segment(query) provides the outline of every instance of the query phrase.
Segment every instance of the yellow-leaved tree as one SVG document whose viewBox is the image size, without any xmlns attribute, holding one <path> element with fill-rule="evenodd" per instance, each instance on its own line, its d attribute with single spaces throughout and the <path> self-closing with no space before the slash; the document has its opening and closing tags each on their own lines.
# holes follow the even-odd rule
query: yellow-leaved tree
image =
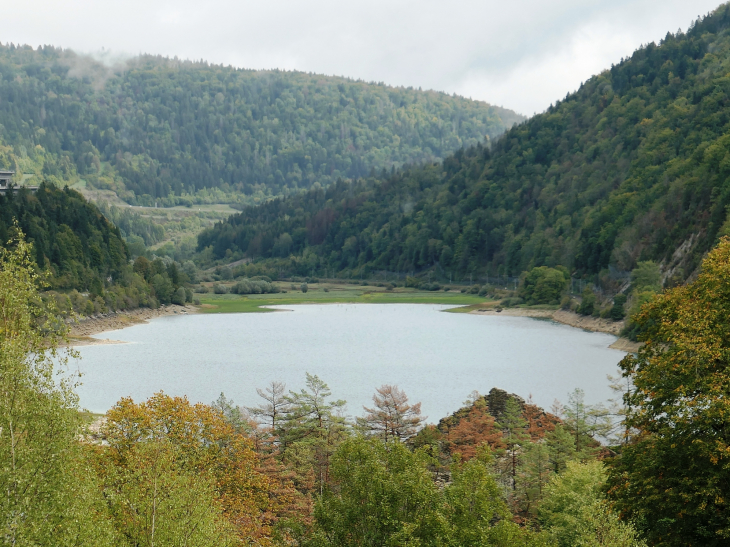
<svg viewBox="0 0 730 547">
<path fill-rule="evenodd" d="M 218 546 L 243 544 L 270 545 L 275 534 L 275 526 L 282 519 L 292 516 L 297 495 L 292 485 L 274 472 L 264 472 L 252 441 L 233 426 L 219 410 L 205 404 L 191 404 L 185 397 L 172 397 L 159 392 L 144 403 L 136 403 L 128 398 L 121 399 L 107 414 L 107 421 L 102 430 L 107 444 L 97 448 L 99 472 L 116 526 L 133 545 L 175 545 Z"/>
<path fill-rule="evenodd" d="M 613 463 L 609 478 L 609 495 L 623 516 L 635 521 L 652 545 L 682 546 L 687 545 L 717 546 L 730 544 L 730 238 L 724 237 L 702 263 L 701 272 L 692 284 L 674 288 L 654 297 L 632 318 L 639 326 L 644 344 L 637 355 L 629 355 L 620 363 L 624 376 L 630 379 L 633 389 L 623 397 L 627 405 L 625 427 L 630 440 Z"/>
</svg>

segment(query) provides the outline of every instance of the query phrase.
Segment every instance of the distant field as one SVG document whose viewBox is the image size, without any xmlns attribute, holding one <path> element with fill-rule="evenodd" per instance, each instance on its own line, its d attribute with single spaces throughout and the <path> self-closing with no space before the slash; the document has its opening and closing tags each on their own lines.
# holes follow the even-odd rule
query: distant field
<svg viewBox="0 0 730 547">
<path fill-rule="evenodd" d="M 202 307 L 201 311 L 205 313 L 257 313 L 275 311 L 261 307 L 269 305 L 291 305 L 341 303 L 357 303 L 394 304 L 398 303 L 423 304 L 440 304 L 478 308 L 481 303 L 487 308 L 491 304 L 483 297 L 469 295 L 454 291 L 445 292 L 439 291 L 429 292 L 404 289 L 392 291 L 386 291 L 381 288 L 356 287 L 346 286 L 329 286 L 329 292 L 325 292 L 322 287 L 311 286 L 307 294 L 297 290 L 278 294 L 240 296 L 231 294 L 223 295 L 196 295 L 200 300 Z"/>
</svg>

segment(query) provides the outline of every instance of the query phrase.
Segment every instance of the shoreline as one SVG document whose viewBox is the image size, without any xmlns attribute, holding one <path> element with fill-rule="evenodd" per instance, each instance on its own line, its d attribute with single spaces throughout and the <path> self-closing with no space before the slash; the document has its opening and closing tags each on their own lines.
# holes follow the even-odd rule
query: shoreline
<svg viewBox="0 0 730 547">
<path fill-rule="evenodd" d="M 199 313 L 199 309 L 195 306 L 191 305 L 182 306 L 171 304 L 157 309 L 145 308 L 139 308 L 132 310 L 117 312 L 113 312 L 99 316 L 94 316 L 78 320 L 70 324 L 69 339 L 67 346 L 76 347 L 94 345 L 122 344 L 127 342 L 115 340 L 93 338 L 93 336 L 109 331 L 117 330 L 136 325 L 147 323 L 152 319 L 163 316 L 180 315 L 189 315 Z"/>
<path fill-rule="evenodd" d="M 641 347 L 641 343 L 631 341 L 619 335 L 625 324 L 625 320 L 615 321 L 587 316 L 583 316 L 571 311 L 561 309 L 551 310 L 516 308 L 507 308 L 499 312 L 492 310 L 473 310 L 468 313 L 479 315 L 526 317 L 538 319 L 549 319 L 572 327 L 594 332 L 600 332 L 613 335 L 619 338 L 608 347 L 628 353 L 635 353 Z"/>
<path fill-rule="evenodd" d="M 71 324 L 68 346 L 76 347 L 94 345 L 122 344 L 126 342 L 116 340 L 93 338 L 93 336 L 106 332 L 146 323 L 150 320 L 158 317 L 176 315 L 188 315 L 201 313 L 200 307 L 192 305 L 181 306 L 173 304 L 156 309 L 144 308 L 108 314 L 101 316 L 86 318 Z M 571 311 L 517 308 L 507 308 L 499 312 L 492 310 L 472 310 L 467 313 L 478 315 L 525 317 L 552 320 L 572 327 L 594 332 L 603 332 L 619 338 L 608 347 L 628 353 L 636 353 L 642 344 L 620 337 L 620 333 L 626 321 L 614 321 L 588 316 L 583 316 Z M 270 309 L 270 311 L 292 311 L 284 309 Z"/>
</svg>

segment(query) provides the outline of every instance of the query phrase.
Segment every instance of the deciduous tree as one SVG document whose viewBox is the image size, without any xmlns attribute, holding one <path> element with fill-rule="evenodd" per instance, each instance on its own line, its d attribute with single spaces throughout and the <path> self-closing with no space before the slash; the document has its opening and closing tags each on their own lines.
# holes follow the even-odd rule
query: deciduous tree
<svg viewBox="0 0 730 547">
<path fill-rule="evenodd" d="M 730 435 L 730 339 L 728 335 L 728 319 L 730 315 L 730 239 L 722 238 L 719 244 L 704 260 L 701 272 L 694 283 L 665 291 L 646 304 L 634 319 L 641 328 L 644 344 L 636 355 L 629 355 L 621 361 L 622 372 L 632 380 L 633 389 L 623 397 L 627 405 L 626 428 L 636 431 L 636 436 L 624 448 L 612 467 L 610 481 L 610 496 L 623 515 L 636 521 L 651 543 L 670 546 L 691 545 L 720 546 L 730 542 Z"/>
</svg>

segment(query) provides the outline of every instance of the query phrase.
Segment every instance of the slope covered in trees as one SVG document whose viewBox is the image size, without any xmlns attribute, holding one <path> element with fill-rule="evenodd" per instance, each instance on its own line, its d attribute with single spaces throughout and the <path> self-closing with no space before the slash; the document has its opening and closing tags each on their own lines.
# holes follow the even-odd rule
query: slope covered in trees
<svg viewBox="0 0 730 547">
<path fill-rule="evenodd" d="M 60 189 L 43 183 L 35 193 L 23 188 L 0 195 L 0 249 L 12 247 L 12 239 L 22 232 L 32 245 L 32 261 L 43 276 L 44 288 L 52 290 L 44 294 L 44 300 L 53 302 L 61 313 L 87 315 L 142 306 L 157 307 L 161 304 L 183 304 L 192 301 L 192 292 L 189 287 L 190 276 L 182 265 L 168 258 L 148 260 L 141 255 L 130 265 L 130 254 L 119 230 L 97 208 L 76 191 L 69 188 Z"/>
<path fill-rule="evenodd" d="M 658 45 L 651 43 L 617 65 L 596 76 L 543 113 L 513 128 L 490 146 L 477 145 L 457 152 L 443 161 L 336 186 L 250 208 L 200 235 L 199 250 L 210 247 L 212 256 L 282 257 L 292 255 L 306 259 L 306 271 L 333 269 L 356 274 L 368 270 L 415 271 L 432 268 L 446 275 L 516 275 L 535 266 L 564 266 L 581 274 L 598 274 L 611 266 L 628 272 L 641 260 L 662 261 L 665 274 L 683 281 L 720 235 L 730 231 L 726 210 L 730 202 L 730 187 L 725 183 L 730 169 L 730 79 L 730 7 L 724 5 L 711 15 L 694 23 L 686 33 L 670 34 Z M 294 270 L 301 260 L 290 263 Z"/>
<path fill-rule="evenodd" d="M 103 284 L 107 278 L 119 279 L 128 261 L 127 248 L 118 229 L 107 220 L 96 207 L 85 200 L 79 193 L 69 189 L 60 190 L 52 186 L 42 185 L 35 193 L 24 189 L 0 195 L 0 241 L 3 246 L 10 238 L 15 225 L 19 227 L 33 244 L 34 259 L 39 266 L 52 272 L 52 284 L 57 288 L 87 290 L 93 286 Z"/>
<path fill-rule="evenodd" d="M 49 47 L 11 46 L 0 46 L 0 138 L 8 147 L 0 157 L 0 168 L 12 168 L 40 179 L 76 182 L 79 178 L 95 187 L 112 189 L 130 203 L 147 205 L 226 200 L 232 202 L 280 194 L 368 174 L 371 169 L 398 167 L 405 163 L 439 160 L 452 151 L 496 136 L 524 118 L 511 111 L 456 96 L 296 72 L 255 71 L 148 56 L 132 59 L 112 69 L 69 51 Z"/>
</svg>

